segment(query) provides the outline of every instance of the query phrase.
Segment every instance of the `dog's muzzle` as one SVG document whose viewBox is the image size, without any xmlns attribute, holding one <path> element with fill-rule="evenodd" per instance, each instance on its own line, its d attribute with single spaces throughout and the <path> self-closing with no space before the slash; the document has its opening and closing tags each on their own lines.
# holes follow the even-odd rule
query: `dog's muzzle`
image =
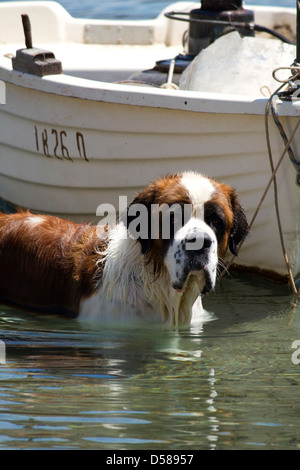
<svg viewBox="0 0 300 470">
<path fill-rule="evenodd" d="M 216 240 L 209 234 L 201 234 L 201 237 L 195 237 L 187 239 L 181 241 L 177 251 L 174 253 L 176 266 L 175 275 L 175 280 L 173 280 L 172 287 L 179 292 L 183 290 L 189 276 L 192 276 L 197 283 L 201 294 L 206 294 L 212 290 L 215 286 L 217 261 L 216 250 Z"/>
</svg>

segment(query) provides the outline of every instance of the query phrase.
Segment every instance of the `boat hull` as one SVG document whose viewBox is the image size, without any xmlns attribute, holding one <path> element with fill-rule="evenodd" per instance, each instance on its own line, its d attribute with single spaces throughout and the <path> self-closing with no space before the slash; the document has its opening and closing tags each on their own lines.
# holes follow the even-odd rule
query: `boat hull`
<svg viewBox="0 0 300 470">
<path fill-rule="evenodd" d="M 37 212 L 54 214 L 74 220 L 98 223 L 97 209 L 100 204 L 111 204 L 118 213 L 121 195 L 130 202 L 136 193 L 151 180 L 167 173 L 190 170 L 200 172 L 235 187 L 250 223 L 272 175 L 266 142 L 264 116 L 267 98 L 195 92 L 183 90 L 166 90 L 150 87 L 133 86 L 82 79 L 64 74 L 42 78 L 12 70 L 10 58 L 0 56 L 0 83 L 5 83 L 5 103 L 0 106 L 0 196 L 10 203 Z M 287 279 L 287 271 L 280 241 L 273 188 L 272 184 L 255 218 L 248 237 L 235 261 L 238 265 Z M 299 234 L 300 195 L 293 166 L 286 154 L 276 176 L 279 193 L 278 205 L 286 251 L 294 277 L 300 270 Z M 300 111 L 300 104 L 282 104 L 279 110 L 280 118 L 289 133 L 295 124 Z M 284 148 L 283 141 L 271 117 L 269 117 L 270 136 L 274 166 L 279 159 Z M 299 149 L 300 137 L 296 135 L 292 146 Z"/>
<path fill-rule="evenodd" d="M 0 148 L 0 177 L 1 197 L 12 203 L 39 212 L 51 213 L 77 220 L 89 220 L 97 223 L 96 211 L 100 204 L 108 203 L 119 209 L 119 196 L 126 196 L 129 203 L 133 196 L 152 179 L 167 173 L 188 170 L 198 171 L 235 187 L 250 222 L 272 174 L 267 149 L 263 115 L 207 113 L 111 103 L 58 96 L 7 84 L 7 105 L 1 111 Z M 238 260 L 241 264 L 286 274 L 278 232 L 272 186 L 264 201 Z M 288 255 L 295 274 L 299 268 L 298 251 L 300 202 L 299 189 L 295 182 L 295 171 L 286 155 L 279 169 L 277 178 L 280 191 L 279 202 L 284 236 L 287 240 Z M 270 122 L 274 162 L 278 161 L 284 146 L 274 123 Z M 291 127 L 294 118 L 289 117 Z M 37 109 L 36 103 L 42 104 Z"/>
</svg>

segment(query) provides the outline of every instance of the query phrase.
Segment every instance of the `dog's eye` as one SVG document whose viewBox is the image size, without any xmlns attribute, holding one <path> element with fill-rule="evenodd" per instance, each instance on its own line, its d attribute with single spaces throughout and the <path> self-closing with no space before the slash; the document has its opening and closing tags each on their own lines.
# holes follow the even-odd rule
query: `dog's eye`
<svg viewBox="0 0 300 470">
<path fill-rule="evenodd" d="M 222 222 L 221 219 L 215 216 L 210 219 L 210 224 L 215 227 L 217 228 L 221 223 Z"/>
<path fill-rule="evenodd" d="M 178 227 L 184 225 L 184 214 L 183 209 L 179 204 L 178 207 L 172 208 L 169 213 L 169 217 L 170 225 L 172 226 L 176 225 L 176 227 Z"/>
<path fill-rule="evenodd" d="M 219 241 L 222 237 L 225 229 L 225 224 L 223 218 L 217 214 L 215 213 L 211 213 L 213 214 L 208 214 L 205 218 L 206 223 L 213 229 Z"/>
</svg>

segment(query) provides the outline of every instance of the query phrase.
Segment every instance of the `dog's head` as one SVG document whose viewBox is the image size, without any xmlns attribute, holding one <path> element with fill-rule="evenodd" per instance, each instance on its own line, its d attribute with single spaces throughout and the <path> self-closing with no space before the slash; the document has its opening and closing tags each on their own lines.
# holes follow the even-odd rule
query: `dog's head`
<svg viewBox="0 0 300 470">
<path fill-rule="evenodd" d="M 216 277 L 218 258 L 224 256 L 228 248 L 233 254 L 237 254 L 237 248 L 248 232 L 247 220 L 233 188 L 196 173 L 189 172 L 179 174 L 169 175 L 154 181 L 148 187 L 138 194 L 127 210 L 127 228 L 131 237 L 137 239 L 141 246 L 141 251 L 145 258 L 146 262 L 152 262 L 154 270 L 158 275 L 165 267 L 169 274 L 172 287 L 178 291 L 184 291 L 188 278 L 193 275 L 201 293 L 206 293 L 214 288 Z"/>
</svg>

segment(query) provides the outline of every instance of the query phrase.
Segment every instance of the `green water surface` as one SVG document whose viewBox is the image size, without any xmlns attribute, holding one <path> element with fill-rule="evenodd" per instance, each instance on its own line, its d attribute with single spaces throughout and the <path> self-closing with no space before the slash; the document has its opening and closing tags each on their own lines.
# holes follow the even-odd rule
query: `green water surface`
<svg viewBox="0 0 300 470">
<path fill-rule="evenodd" d="M 76 321 L 49 317 L 42 317 L 5 307 L 0 308 L 0 338 L 6 346 L 6 363 L 0 366 L 0 449 L 90 449 L 123 450 L 156 449 L 165 450 L 254 449 L 300 449 L 300 354 L 292 346 L 294 341 L 300 340 L 300 305 L 287 289 L 252 277 L 234 275 L 217 286 L 216 292 L 204 299 L 204 306 L 212 314 L 209 322 L 181 330 L 140 324 L 127 327 L 80 324 Z"/>
</svg>

